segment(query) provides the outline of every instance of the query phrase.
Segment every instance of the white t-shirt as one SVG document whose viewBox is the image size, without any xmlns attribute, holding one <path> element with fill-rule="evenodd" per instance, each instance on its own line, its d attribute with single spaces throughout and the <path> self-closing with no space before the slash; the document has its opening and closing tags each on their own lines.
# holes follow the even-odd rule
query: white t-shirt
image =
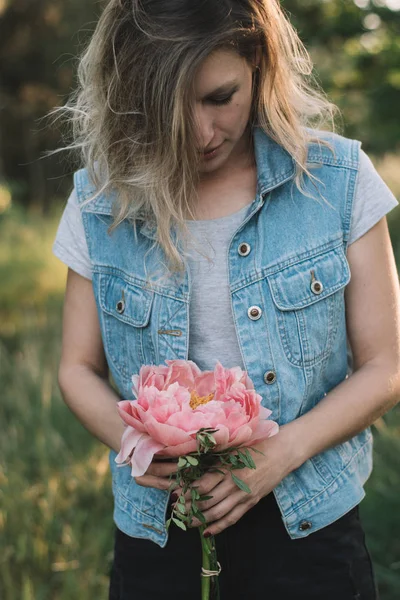
<svg viewBox="0 0 400 600">
<path fill-rule="evenodd" d="M 189 357 L 203 370 L 213 370 L 217 359 L 226 367 L 244 366 L 235 330 L 230 300 L 228 277 L 227 252 L 229 242 L 234 232 L 245 218 L 251 204 L 230 215 L 212 220 L 187 221 L 189 228 L 212 259 L 212 263 L 195 251 L 189 258 L 192 286 L 189 313 Z M 349 244 L 353 243 L 375 225 L 378 221 L 399 203 L 381 178 L 365 153 L 361 152 L 360 167 L 353 207 Z M 54 254 L 69 267 L 84 277 L 92 279 L 92 269 L 87 247 L 80 210 L 74 190 L 69 198 L 60 222 L 53 248 Z M 218 303 L 214 298 L 214 289 L 218 289 Z M 351 371 L 351 353 L 349 348 L 349 370 Z"/>
</svg>

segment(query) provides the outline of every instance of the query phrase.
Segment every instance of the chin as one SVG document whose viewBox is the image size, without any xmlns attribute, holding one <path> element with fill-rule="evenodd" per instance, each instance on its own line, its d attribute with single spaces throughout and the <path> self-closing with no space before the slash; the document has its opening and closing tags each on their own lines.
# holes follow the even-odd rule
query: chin
<svg viewBox="0 0 400 600">
<path fill-rule="evenodd" d="M 219 169 L 223 167 L 229 157 L 229 155 L 225 154 L 220 156 L 215 157 L 215 159 L 208 161 L 206 161 L 202 162 L 199 168 L 199 172 L 202 173 L 210 173 Z"/>
</svg>

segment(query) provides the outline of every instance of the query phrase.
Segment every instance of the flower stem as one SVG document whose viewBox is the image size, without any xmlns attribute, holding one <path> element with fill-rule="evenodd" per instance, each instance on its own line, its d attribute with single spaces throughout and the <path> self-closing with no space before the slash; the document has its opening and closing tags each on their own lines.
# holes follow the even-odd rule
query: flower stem
<svg viewBox="0 0 400 600">
<path fill-rule="evenodd" d="M 204 538 L 203 533 L 208 525 L 200 525 L 199 530 L 202 547 L 202 568 L 208 570 L 218 570 L 217 557 L 214 536 L 208 538 Z M 217 575 L 211 576 L 205 576 L 201 575 L 201 600 L 219 600 L 220 596 L 219 591 L 219 583 Z"/>
</svg>

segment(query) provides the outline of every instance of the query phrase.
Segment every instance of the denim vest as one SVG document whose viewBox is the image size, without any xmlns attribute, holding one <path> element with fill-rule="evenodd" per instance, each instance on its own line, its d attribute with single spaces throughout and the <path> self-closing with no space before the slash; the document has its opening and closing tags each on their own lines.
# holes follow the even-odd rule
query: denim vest
<svg viewBox="0 0 400 600">
<path fill-rule="evenodd" d="M 290 155 L 258 128 L 254 129 L 254 144 L 258 178 L 257 195 L 245 219 L 232 237 L 228 254 L 228 269 L 233 317 L 244 364 L 265 406 L 272 410 L 272 418 L 282 425 L 309 411 L 330 391 L 350 375 L 345 317 L 344 290 L 351 278 L 346 254 L 359 161 L 359 143 L 333 134 L 318 132 L 319 137 L 329 140 L 334 149 L 315 143 L 309 145 L 308 168 L 319 181 L 317 186 L 306 176 L 303 193 L 294 185 L 295 165 Z M 110 234 L 106 231 L 112 222 L 112 197 L 102 194 L 82 206 L 95 192 L 86 170 L 75 172 L 75 184 L 93 269 L 93 287 L 107 362 L 121 398 L 132 399 L 131 376 L 144 364 L 163 364 L 166 359 L 188 359 L 190 272 L 187 267 L 183 278 L 171 277 L 152 284 L 147 275 L 162 266 L 163 254 L 159 245 L 154 245 L 155 228 L 146 223 L 138 227 L 136 236 L 132 224 L 125 220 Z M 372 435 L 369 428 L 347 441 L 314 456 L 286 477 L 273 491 L 288 533 L 292 539 L 304 537 L 336 520 L 361 501 L 365 494 L 363 487 L 372 470 Z M 114 519 L 117 527 L 130 536 L 149 539 L 164 548 L 168 539 L 165 523 L 169 494 L 163 490 L 140 486 L 131 475 L 130 466 L 117 467 L 114 461 L 116 454 L 111 450 L 110 460 L 114 498 Z M 244 254 L 243 242 L 249 246 Z"/>
</svg>

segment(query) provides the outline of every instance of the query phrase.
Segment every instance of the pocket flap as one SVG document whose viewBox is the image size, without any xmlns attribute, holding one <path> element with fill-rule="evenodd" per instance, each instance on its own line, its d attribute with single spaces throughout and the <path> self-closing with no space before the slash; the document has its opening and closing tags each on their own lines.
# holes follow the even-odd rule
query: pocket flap
<svg viewBox="0 0 400 600">
<path fill-rule="evenodd" d="M 351 273 L 342 245 L 321 254 L 315 255 L 283 269 L 267 277 L 274 303 L 281 311 L 301 309 L 329 296 L 345 286 L 350 281 Z M 318 286 L 315 282 L 322 283 L 322 288 Z M 314 280 L 314 287 L 311 285 Z"/>
<path fill-rule="evenodd" d="M 147 325 L 149 321 L 154 294 L 154 292 L 132 284 L 117 276 L 108 274 L 100 274 L 100 305 L 102 310 L 120 320 L 136 327 L 143 327 Z"/>
</svg>

